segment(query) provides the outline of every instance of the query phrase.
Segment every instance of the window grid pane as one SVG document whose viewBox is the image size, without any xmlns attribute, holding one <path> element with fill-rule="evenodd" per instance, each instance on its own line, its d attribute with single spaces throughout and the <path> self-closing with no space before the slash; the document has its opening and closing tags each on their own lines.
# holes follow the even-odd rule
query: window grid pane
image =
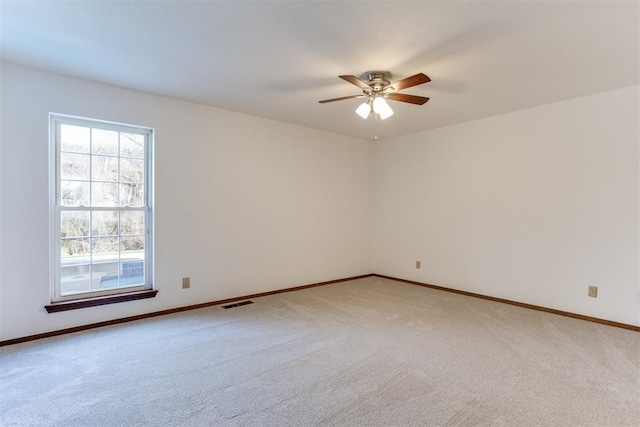
<svg viewBox="0 0 640 427">
<path fill-rule="evenodd" d="M 65 223 L 69 230 L 73 224 L 76 229 L 61 238 L 61 296 L 65 295 L 130 287 L 145 284 L 145 234 L 126 234 L 121 231 L 144 231 L 144 211 L 77 211 L 61 211 L 61 217 L 66 218 Z M 123 215 L 128 222 L 124 225 L 120 219 Z"/>
<path fill-rule="evenodd" d="M 60 124 L 60 135 L 61 143 L 60 145 L 61 151 L 75 152 L 80 153 L 90 153 L 90 138 L 89 129 L 83 126 L 78 126 L 67 124 Z"/>
<path fill-rule="evenodd" d="M 146 242 L 150 232 L 146 226 L 146 216 L 150 208 L 146 191 L 146 175 L 149 171 L 146 146 L 148 137 L 144 134 L 95 128 L 88 122 L 86 126 L 57 123 L 56 134 L 61 137 L 56 144 L 59 161 L 57 176 L 57 199 L 59 217 L 57 233 L 59 261 L 58 266 L 56 296 L 61 297 L 113 290 L 138 286 L 150 287 L 147 275 L 149 254 Z"/>
</svg>

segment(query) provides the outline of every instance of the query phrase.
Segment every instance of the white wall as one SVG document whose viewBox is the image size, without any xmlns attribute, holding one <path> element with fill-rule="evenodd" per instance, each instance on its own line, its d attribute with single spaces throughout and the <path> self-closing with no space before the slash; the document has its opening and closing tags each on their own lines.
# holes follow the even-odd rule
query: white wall
<svg viewBox="0 0 640 427">
<path fill-rule="evenodd" d="M 369 142 L 217 109 L 11 65 L 2 64 L 1 72 L 0 216 L 0 340 L 24 336 L 148 312 L 362 274 L 371 273 L 370 213 L 372 189 L 372 147 Z M 48 315 L 43 307 L 49 303 L 48 143 L 48 112 L 61 113 L 152 127 L 156 130 L 155 151 L 155 286 L 159 291 L 157 298 Z M 191 276 L 191 289 L 181 290 L 182 276 Z"/>
<path fill-rule="evenodd" d="M 567 311 L 640 326 L 639 233 L 639 154 L 640 88 L 636 86 L 384 141 L 376 145 L 375 166 L 374 272 Z M 587 297 L 587 287 L 591 284 L 599 286 L 598 299 Z M 423 261 L 421 270 L 415 268 L 415 260 Z"/>
<path fill-rule="evenodd" d="M 640 325 L 639 231 L 640 221 L 639 87 L 633 87 L 375 143 L 11 65 L 0 66 L 0 340 L 24 336 L 148 312 L 373 272 L 420 281 L 632 324 Z M 156 131 L 156 288 L 160 291 L 157 298 L 48 315 L 42 306 L 49 303 L 48 146 L 48 112 L 62 113 L 154 127 Z M 600 287 L 597 300 L 585 296 L 589 283 Z M 181 290 L 180 277 L 191 276 L 192 289 Z M 415 270 L 415 260 L 422 260 L 422 269 Z"/>
</svg>

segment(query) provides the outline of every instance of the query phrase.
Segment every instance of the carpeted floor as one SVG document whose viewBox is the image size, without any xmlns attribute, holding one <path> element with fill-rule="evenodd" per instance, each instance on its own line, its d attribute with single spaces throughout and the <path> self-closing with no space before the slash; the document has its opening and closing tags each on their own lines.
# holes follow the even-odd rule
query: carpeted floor
<svg viewBox="0 0 640 427">
<path fill-rule="evenodd" d="M 227 310 L 213 307 L 0 348 L 0 426 L 495 426 L 640 426 L 640 333 L 379 278 L 369 278 L 254 299 L 254 304 Z"/>
</svg>

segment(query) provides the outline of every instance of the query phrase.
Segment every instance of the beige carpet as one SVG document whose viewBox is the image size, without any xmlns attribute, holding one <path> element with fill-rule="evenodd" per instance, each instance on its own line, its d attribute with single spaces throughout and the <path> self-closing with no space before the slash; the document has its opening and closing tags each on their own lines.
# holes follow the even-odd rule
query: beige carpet
<svg viewBox="0 0 640 427">
<path fill-rule="evenodd" d="M 640 333 L 373 277 L 359 280 L 255 299 L 253 304 L 228 310 L 213 307 L 0 348 L 0 426 L 454 426 L 640 426 Z"/>
</svg>

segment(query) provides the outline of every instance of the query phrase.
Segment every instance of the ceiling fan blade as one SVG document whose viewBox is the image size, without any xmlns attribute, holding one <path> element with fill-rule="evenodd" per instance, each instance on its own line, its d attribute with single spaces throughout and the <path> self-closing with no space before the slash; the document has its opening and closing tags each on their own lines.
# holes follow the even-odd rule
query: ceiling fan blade
<svg viewBox="0 0 640 427">
<path fill-rule="evenodd" d="M 400 80 L 390 84 L 389 87 L 393 87 L 397 91 L 414 86 L 426 83 L 432 81 L 426 74 L 420 73 Z"/>
<path fill-rule="evenodd" d="M 352 96 L 347 96 L 338 98 L 323 100 L 319 101 L 319 103 L 325 103 L 338 101 L 350 99 L 359 98 L 363 98 L 366 96 L 362 95 L 350 95 Z"/>
<path fill-rule="evenodd" d="M 410 103 L 418 105 L 422 105 L 426 103 L 430 98 L 425 97 L 406 94 L 395 93 L 391 93 L 385 96 L 391 100 Z"/>
<path fill-rule="evenodd" d="M 341 75 L 340 78 L 346 81 L 355 85 L 364 90 L 371 90 L 371 88 L 367 83 L 352 75 Z"/>
</svg>

